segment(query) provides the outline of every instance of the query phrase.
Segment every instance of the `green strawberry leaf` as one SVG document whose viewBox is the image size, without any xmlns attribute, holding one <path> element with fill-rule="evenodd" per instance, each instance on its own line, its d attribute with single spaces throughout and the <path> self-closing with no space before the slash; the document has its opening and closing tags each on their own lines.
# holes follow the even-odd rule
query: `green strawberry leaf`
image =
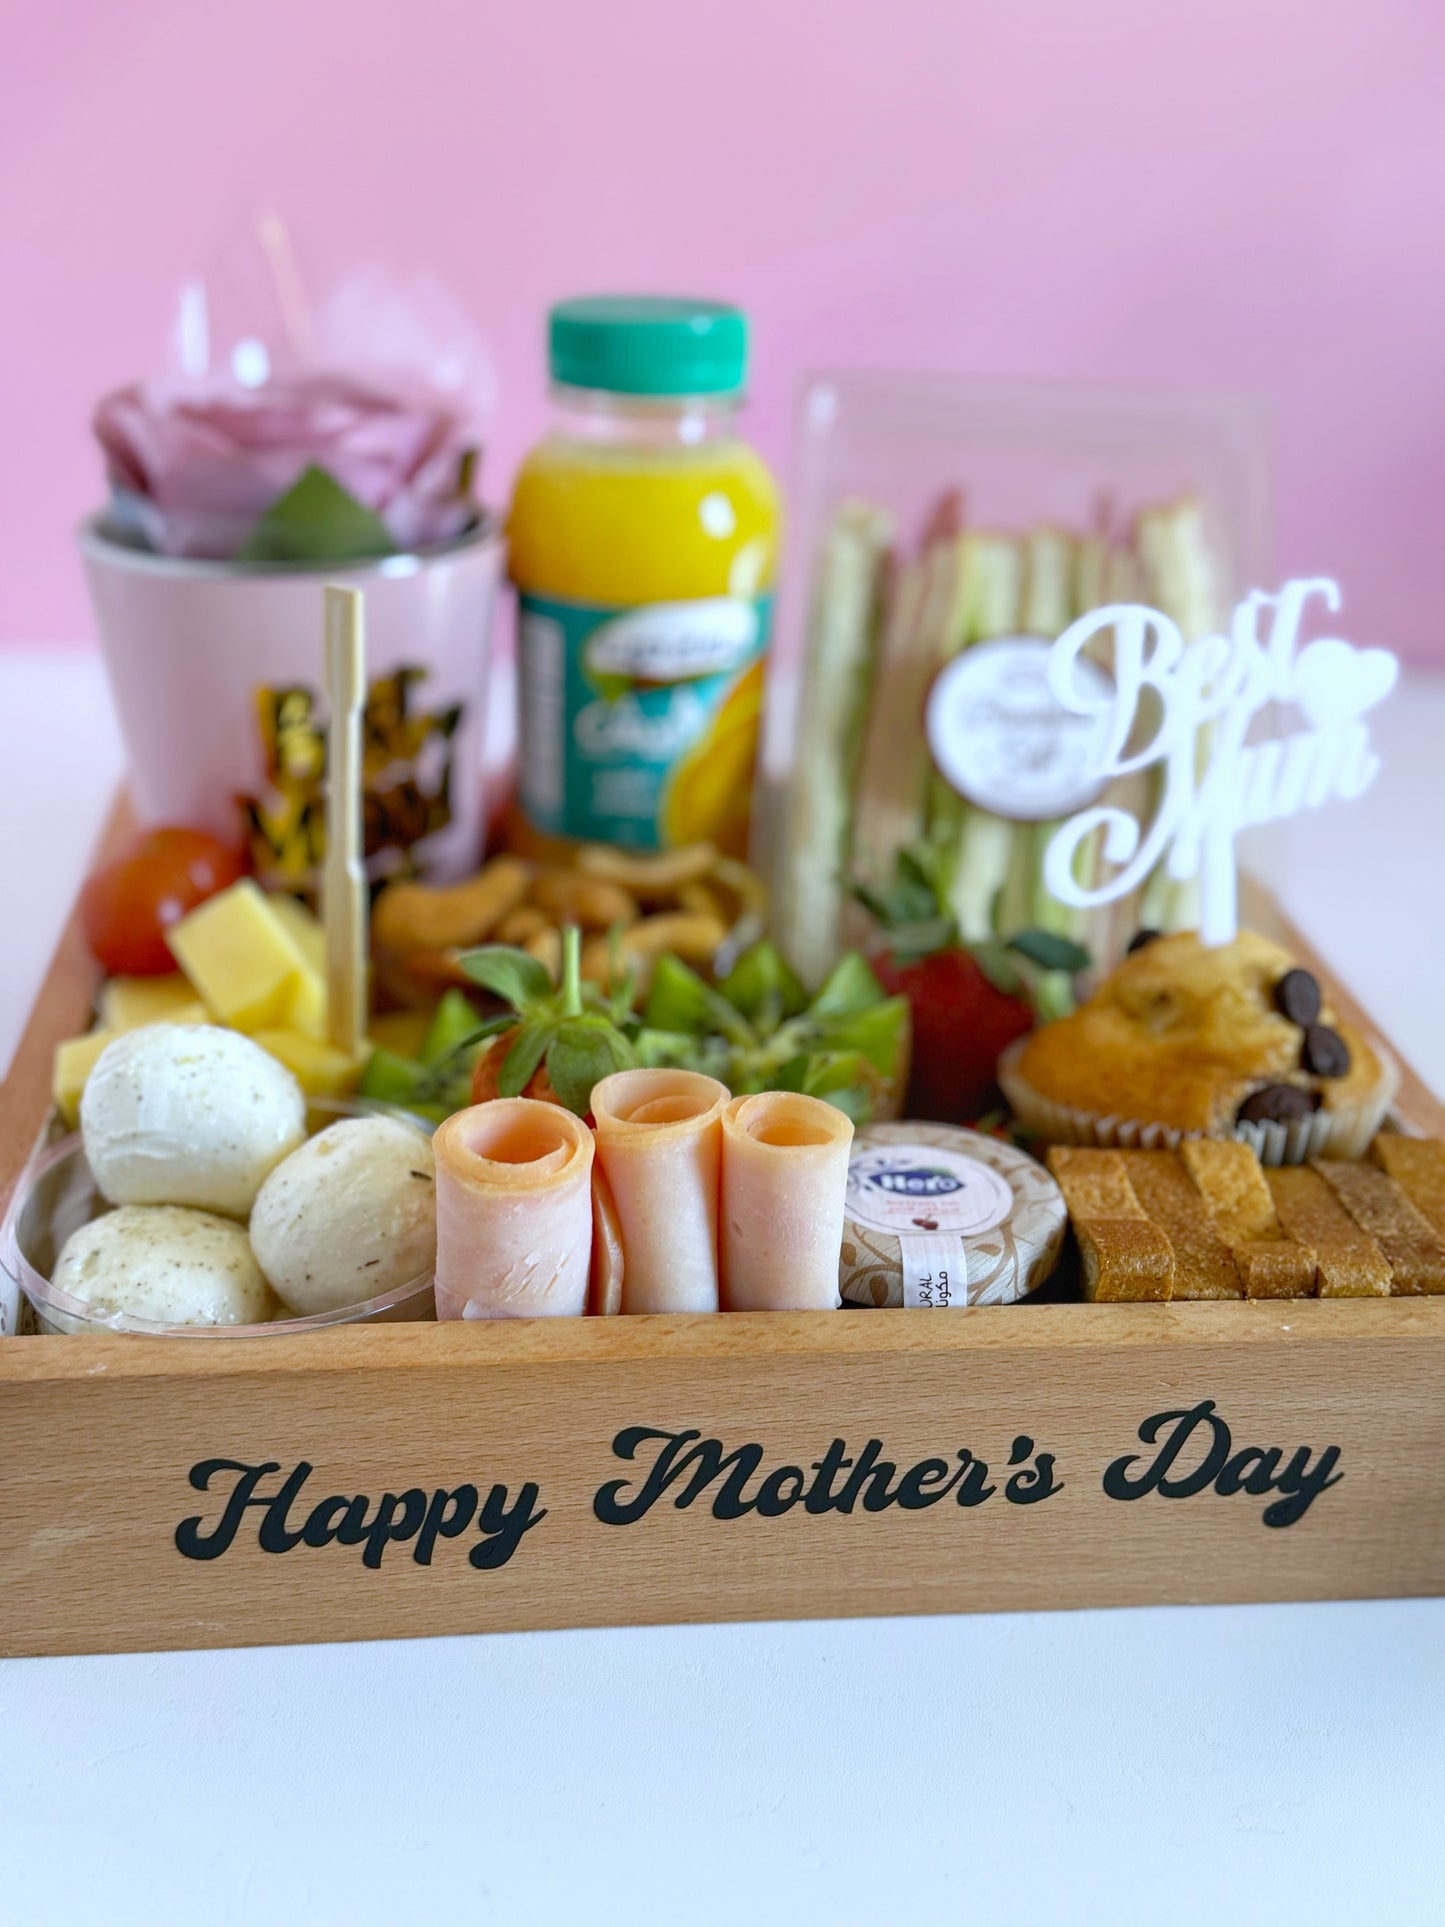
<svg viewBox="0 0 1445 1927">
<path fill-rule="evenodd" d="M 1037 928 L 1017 933 L 1008 939 L 1007 947 L 1047 970 L 1077 974 L 1089 968 L 1092 960 L 1089 952 L 1077 943 L 1054 933 Z"/>
<path fill-rule="evenodd" d="M 865 1057 L 884 1078 L 897 1078 L 906 1044 L 911 1018 L 910 1001 L 904 996 L 895 996 L 869 1009 L 828 1023 L 819 1029 L 829 1049 L 847 1051 Z"/>
<path fill-rule="evenodd" d="M 583 1017 L 559 1024 L 546 1053 L 548 1075 L 561 1102 L 578 1116 L 585 1116 L 590 1108 L 591 1093 L 596 1083 L 614 1071 L 636 1067 L 637 1056 L 625 1037 L 603 1018 Z"/>
<path fill-rule="evenodd" d="M 543 964 L 522 949 L 501 945 L 485 945 L 462 953 L 458 960 L 460 967 L 471 980 L 482 985 L 509 1004 L 520 1016 L 529 1016 L 537 1012 L 539 1006 L 550 1004 L 555 994 L 551 977 Z"/>
<path fill-rule="evenodd" d="M 876 1006 L 884 1000 L 884 993 L 875 975 L 859 952 L 851 952 L 840 959 L 808 1007 L 806 1016 L 818 1021 L 849 1016 Z"/>
<path fill-rule="evenodd" d="M 313 464 L 264 513 L 235 557 L 240 562 L 295 562 L 329 563 L 394 554 L 397 546 L 383 520 L 343 488 L 327 471 Z"/>
<path fill-rule="evenodd" d="M 1006 995 L 1017 997 L 1025 994 L 1026 988 L 1023 974 L 1008 954 L 1009 946 L 1001 941 L 989 940 L 970 945 L 969 951 L 985 977 L 995 989 Z"/>
<path fill-rule="evenodd" d="M 499 1070 L 497 1089 L 500 1097 L 509 1098 L 521 1095 L 542 1061 L 557 1031 L 556 1020 L 534 1020 L 519 1026 Z"/>
<path fill-rule="evenodd" d="M 804 1010 L 808 1001 L 803 985 L 772 942 L 764 938 L 742 953 L 719 987 L 719 993 L 737 1010 L 755 1022 L 764 1012 L 772 1019 L 768 1028 L 776 1028 L 777 1023 Z"/>
</svg>

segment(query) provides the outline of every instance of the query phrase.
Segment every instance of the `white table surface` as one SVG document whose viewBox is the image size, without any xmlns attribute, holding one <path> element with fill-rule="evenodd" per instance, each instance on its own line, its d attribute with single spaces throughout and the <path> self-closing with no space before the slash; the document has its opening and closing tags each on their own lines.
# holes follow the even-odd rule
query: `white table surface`
<svg viewBox="0 0 1445 1927">
<path fill-rule="evenodd" d="M 1445 1602 L 1427 1601 L 627 1630 L 205 1653 L 0 1662 L 0 1923 L 187 1923 L 464 1921 L 519 1923 L 798 1923 L 1169 1923 L 1436 1923 L 1445 1917 Z M 1380 716 L 1387 769 L 1368 800 L 1300 823 L 1264 854 L 1295 915 L 1438 1089 L 1445 1088 L 1445 862 L 1445 683 L 1419 681 Z M 0 650 L 0 1060 L 6 1062 L 121 764 L 96 661 L 88 653 Z"/>
</svg>

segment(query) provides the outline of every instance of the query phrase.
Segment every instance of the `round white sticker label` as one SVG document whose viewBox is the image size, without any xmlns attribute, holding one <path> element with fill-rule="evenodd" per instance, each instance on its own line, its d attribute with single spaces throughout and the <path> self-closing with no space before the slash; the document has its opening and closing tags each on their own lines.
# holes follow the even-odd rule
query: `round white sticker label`
<svg viewBox="0 0 1445 1927">
<path fill-rule="evenodd" d="M 1041 820 L 1071 814 L 1093 800 L 1103 787 L 1106 755 L 1113 716 L 1114 686 L 1105 672 L 1085 657 L 1073 661 L 1072 681 L 1096 707 L 1083 716 L 1063 707 L 1050 688 L 1047 669 L 1053 644 L 1039 637 L 1015 636 L 975 643 L 961 651 L 936 677 L 928 697 L 924 724 L 930 753 L 944 779 L 970 802 L 1001 816 L 1023 820 Z"/>
<path fill-rule="evenodd" d="M 1002 1223 L 1014 1209 L 1014 1194 L 1007 1180 L 985 1163 L 964 1154 L 920 1143 L 890 1143 L 870 1147 L 855 1154 L 850 1161 L 846 1197 L 846 1216 L 864 1228 L 901 1235 L 941 1232 L 973 1237 Z"/>
</svg>

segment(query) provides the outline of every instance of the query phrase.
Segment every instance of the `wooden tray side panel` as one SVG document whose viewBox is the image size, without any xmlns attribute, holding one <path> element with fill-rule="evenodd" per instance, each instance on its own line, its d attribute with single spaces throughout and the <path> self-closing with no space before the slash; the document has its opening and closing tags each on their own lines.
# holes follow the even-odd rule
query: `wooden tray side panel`
<svg viewBox="0 0 1445 1927">
<path fill-rule="evenodd" d="M 219 1371 L 200 1357 L 159 1382 L 139 1340 L 76 1341 L 75 1369 L 62 1376 L 30 1369 L 48 1340 L 14 1340 L 9 1383 L 0 1382 L 0 1650 L 13 1654 L 208 1646 L 632 1623 L 1420 1594 L 1445 1590 L 1445 1543 L 1437 1531 L 1445 1450 L 1445 1305 L 1313 1306 L 1258 1308 L 1047 1308 L 970 1313 L 927 1347 L 906 1311 L 839 1319 L 847 1340 L 812 1345 L 791 1319 L 773 1347 L 751 1332 L 716 1343 L 705 1320 L 657 1320 L 656 1343 L 610 1341 L 581 1359 L 516 1327 L 499 1345 L 473 1327 L 344 1338 L 278 1341 L 313 1358 L 262 1364 L 270 1340 L 207 1349 L 233 1354 Z"/>
</svg>

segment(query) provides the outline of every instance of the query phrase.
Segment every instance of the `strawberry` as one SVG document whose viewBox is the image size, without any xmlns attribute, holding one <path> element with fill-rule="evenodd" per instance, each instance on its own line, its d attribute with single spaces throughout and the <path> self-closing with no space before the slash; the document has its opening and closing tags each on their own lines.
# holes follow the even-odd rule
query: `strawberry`
<svg viewBox="0 0 1445 1927">
<path fill-rule="evenodd" d="M 995 1072 L 999 1055 L 1043 1016 L 1058 1015 L 1072 1000 L 1068 979 L 1089 965 L 1089 955 L 1073 942 L 1049 932 L 1032 930 L 968 945 L 962 941 L 941 879 L 938 853 L 926 845 L 898 852 L 894 880 L 882 889 L 855 881 L 851 890 L 880 926 L 879 951 L 869 959 L 883 988 L 906 996 L 911 1007 L 913 1046 L 907 1114 L 920 1119 L 954 1122 L 974 1120 L 998 1101 Z"/>
<path fill-rule="evenodd" d="M 470 1100 L 473 1105 L 491 1101 L 500 1096 L 499 1081 L 504 1060 L 521 1027 L 517 1025 L 501 1033 L 489 1042 L 479 1056 L 472 1072 Z M 531 1076 L 520 1094 L 530 1098 L 560 1103 L 544 1061 Z"/>
<path fill-rule="evenodd" d="M 1007 1045 L 1033 1028 L 1036 1015 L 1027 1000 L 996 988 L 968 948 L 958 945 L 905 961 L 889 950 L 871 959 L 876 976 L 890 993 L 906 995 L 912 1011 L 913 1047 L 907 1114 L 920 1119 L 955 1122 L 976 1118 L 996 1099 L 996 1061 Z"/>
</svg>

